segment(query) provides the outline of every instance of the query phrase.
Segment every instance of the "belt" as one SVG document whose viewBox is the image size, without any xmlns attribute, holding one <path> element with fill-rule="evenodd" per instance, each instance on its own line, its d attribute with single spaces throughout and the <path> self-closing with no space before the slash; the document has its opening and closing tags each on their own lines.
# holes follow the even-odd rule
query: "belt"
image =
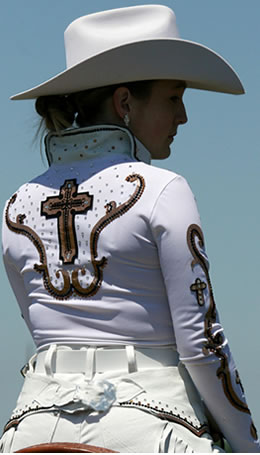
<svg viewBox="0 0 260 455">
<path fill-rule="evenodd" d="M 139 348 L 131 345 L 119 347 L 95 347 L 91 346 L 87 347 L 76 348 L 64 346 L 51 345 L 47 350 L 39 351 L 36 358 L 36 363 L 34 371 L 37 373 L 88 373 L 88 371 L 99 373 L 110 371 L 125 370 L 130 373 L 141 370 L 166 367 L 171 366 L 177 366 L 179 362 L 179 356 L 174 347 Z"/>
</svg>

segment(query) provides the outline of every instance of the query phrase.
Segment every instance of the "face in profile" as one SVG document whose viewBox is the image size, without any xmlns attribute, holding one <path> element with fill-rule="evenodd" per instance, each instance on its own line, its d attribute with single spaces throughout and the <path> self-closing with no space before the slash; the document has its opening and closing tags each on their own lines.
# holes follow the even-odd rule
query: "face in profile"
<svg viewBox="0 0 260 455">
<path fill-rule="evenodd" d="M 129 126 L 132 132 L 143 144 L 149 151 L 153 159 L 166 159 L 170 154 L 170 145 L 173 141 L 178 129 L 178 126 L 187 122 L 186 110 L 183 101 L 183 97 L 185 89 L 185 83 L 180 81 L 160 80 L 153 83 L 150 95 L 147 99 L 143 100 L 133 99 L 130 105 L 130 116 L 131 122 Z"/>
</svg>

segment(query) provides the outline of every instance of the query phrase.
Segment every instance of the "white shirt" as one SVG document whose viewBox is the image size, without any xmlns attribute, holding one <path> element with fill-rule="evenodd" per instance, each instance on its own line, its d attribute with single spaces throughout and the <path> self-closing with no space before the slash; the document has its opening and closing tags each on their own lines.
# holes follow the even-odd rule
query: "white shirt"
<svg viewBox="0 0 260 455">
<path fill-rule="evenodd" d="M 254 435 L 254 429 L 231 354 L 218 317 L 211 288 L 200 220 L 193 194 L 184 178 L 172 172 L 150 166 L 150 153 L 124 128 L 104 124 L 104 126 L 68 130 L 60 136 L 53 133 L 46 136 L 46 151 L 50 166 L 47 172 L 21 187 L 6 206 L 3 227 L 3 250 L 6 269 L 24 318 L 38 348 L 50 344 L 82 343 L 95 345 L 130 344 L 146 346 L 176 345 L 180 356 L 205 402 L 234 450 L 249 452 L 260 451 Z"/>
</svg>

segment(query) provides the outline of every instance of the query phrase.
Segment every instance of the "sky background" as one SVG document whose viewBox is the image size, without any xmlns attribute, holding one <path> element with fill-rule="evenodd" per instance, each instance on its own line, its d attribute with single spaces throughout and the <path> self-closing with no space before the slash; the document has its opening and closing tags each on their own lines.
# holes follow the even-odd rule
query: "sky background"
<svg viewBox="0 0 260 455">
<path fill-rule="evenodd" d="M 170 7 L 175 11 L 180 32 L 183 38 L 199 42 L 211 48 L 228 60 L 240 76 L 247 94 L 240 96 L 213 93 L 187 89 L 184 99 L 189 120 L 186 126 L 180 128 L 170 158 L 163 162 L 155 161 L 154 165 L 167 168 L 185 176 L 190 184 L 196 197 L 201 216 L 211 268 L 211 276 L 217 305 L 246 393 L 256 426 L 260 430 L 260 403 L 259 399 L 260 365 L 259 323 L 260 319 L 259 286 L 259 229 L 260 225 L 259 202 L 259 180 L 260 162 L 259 158 L 260 80 L 259 37 L 260 0 L 171 0 L 159 2 Z M 79 16 L 106 9 L 143 4 L 156 4 L 160 1 L 84 0 L 0 0 L 0 48 L 1 64 L 0 71 L 1 147 L 2 159 L 0 203 L 2 212 L 5 202 L 19 186 L 45 170 L 47 165 L 41 157 L 38 143 L 34 141 L 38 123 L 33 101 L 10 101 L 9 96 L 32 87 L 53 76 L 65 68 L 63 33 L 68 24 Z M 22 378 L 19 371 L 27 359 L 34 351 L 33 343 L 25 326 L 1 263 L 0 356 L 1 371 L 0 404 L 0 430 L 9 417 L 22 384 Z"/>
</svg>

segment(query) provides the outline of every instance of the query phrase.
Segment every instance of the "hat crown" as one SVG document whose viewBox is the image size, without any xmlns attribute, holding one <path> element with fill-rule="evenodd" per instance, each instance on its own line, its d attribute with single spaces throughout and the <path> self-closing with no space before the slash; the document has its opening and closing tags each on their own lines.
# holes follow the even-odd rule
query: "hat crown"
<svg viewBox="0 0 260 455">
<path fill-rule="evenodd" d="M 53 95 L 64 95 L 100 87 L 134 81 L 167 79 L 172 80 L 181 80 L 186 82 L 187 87 L 229 93 L 240 94 L 245 92 L 239 78 L 231 66 L 220 56 L 210 49 L 198 43 L 180 38 L 178 31 L 174 12 L 169 8 L 163 5 L 140 5 L 132 7 L 127 7 L 91 14 L 74 20 L 67 28 L 65 32 L 65 48 L 67 69 L 48 80 L 28 90 L 15 95 L 10 99 L 27 99 Z"/>
<path fill-rule="evenodd" d="M 81 17 L 72 22 L 66 29 L 64 35 L 67 68 L 74 66 L 80 62 L 107 51 L 110 49 L 132 43 L 155 39 L 169 39 L 179 38 L 179 35 L 174 12 L 168 7 L 161 5 L 141 5 L 137 6 L 117 9 L 100 12 Z"/>
</svg>

